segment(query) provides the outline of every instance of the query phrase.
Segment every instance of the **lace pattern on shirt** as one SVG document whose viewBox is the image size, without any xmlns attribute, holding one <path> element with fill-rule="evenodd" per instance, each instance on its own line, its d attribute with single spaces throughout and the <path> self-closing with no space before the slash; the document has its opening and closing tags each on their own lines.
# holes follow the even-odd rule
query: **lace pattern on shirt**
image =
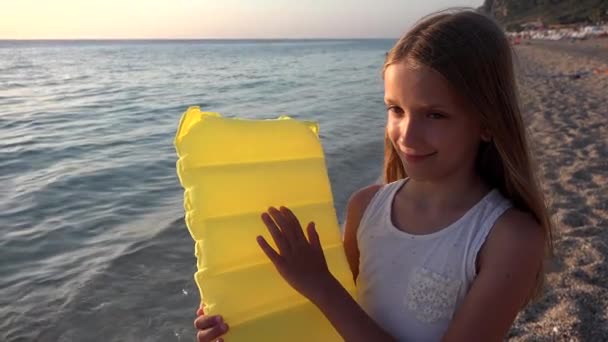
<svg viewBox="0 0 608 342">
<path fill-rule="evenodd" d="M 405 298 L 405 304 L 418 320 L 427 323 L 434 323 L 441 319 L 450 319 L 457 301 L 459 289 L 461 285 L 461 281 L 451 279 L 423 267 L 414 269 L 410 283 Z"/>
</svg>

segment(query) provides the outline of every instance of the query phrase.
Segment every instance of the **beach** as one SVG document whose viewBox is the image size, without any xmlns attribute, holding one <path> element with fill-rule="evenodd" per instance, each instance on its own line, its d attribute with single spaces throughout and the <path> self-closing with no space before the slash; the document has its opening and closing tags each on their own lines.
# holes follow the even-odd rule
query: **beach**
<svg viewBox="0 0 608 342">
<path fill-rule="evenodd" d="M 547 263 L 546 290 L 544 296 L 520 314 L 509 335 L 510 341 L 608 341 L 608 119 L 608 39 L 577 42 L 561 41 L 557 42 L 537 41 L 525 42 L 515 47 L 522 105 L 534 152 L 535 159 L 540 168 L 543 187 L 555 225 L 555 255 Z"/>
</svg>

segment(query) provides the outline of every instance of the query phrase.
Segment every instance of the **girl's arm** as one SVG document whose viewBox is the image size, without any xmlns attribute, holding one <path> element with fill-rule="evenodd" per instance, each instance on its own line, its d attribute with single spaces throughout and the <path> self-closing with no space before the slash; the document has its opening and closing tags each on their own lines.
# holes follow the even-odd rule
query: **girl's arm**
<svg viewBox="0 0 608 342">
<path fill-rule="evenodd" d="M 349 341 L 396 341 L 376 324 L 332 275 L 327 268 L 320 242 L 313 223 L 307 226 L 308 236 L 307 240 L 297 219 L 289 209 L 285 208 L 278 210 L 270 208 L 269 213 L 262 216 L 276 244 L 279 251 L 275 251 L 262 237 L 257 238 L 261 247 L 283 277 L 291 286 L 314 303 L 327 318 L 344 340 Z M 349 201 L 344 232 L 344 246 L 346 255 L 355 280 L 358 273 L 358 250 L 356 242 L 356 232 L 364 210 L 380 186 L 376 185 L 365 188 L 353 195 Z"/>
<path fill-rule="evenodd" d="M 358 304 L 337 280 L 333 279 L 328 282 L 324 291 L 320 291 L 322 294 L 310 299 L 320 310 L 330 322 L 344 340 L 349 342 L 360 341 L 365 342 L 370 341 L 379 342 L 398 341 L 384 331 Z"/>
<path fill-rule="evenodd" d="M 370 202 L 382 185 L 374 184 L 358 191 L 352 195 L 348 202 L 346 212 L 346 217 L 344 226 L 343 241 L 346 257 L 353 275 L 353 280 L 356 282 L 359 272 L 359 251 L 357 243 L 357 233 L 360 222 L 365 211 Z"/>
<path fill-rule="evenodd" d="M 395 340 L 379 328 L 375 322 L 367 315 L 340 284 L 333 283 L 327 290 L 322 292 L 322 296 L 318 299 L 316 304 L 326 317 L 346 341 L 390 341 Z M 354 194 L 349 200 L 347 207 L 344 228 L 344 249 L 355 283 L 359 272 L 359 252 L 357 242 L 357 231 L 364 212 L 373 197 L 379 189 L 381 185 L 373 185 L 362 189 Z"/>
<path fill-rule="evenodd" d="M 497 221 L 484 245 L 478 255 L 478 274 L 464 300 L 451 322 L 449 327 L 443 339 L 444 342 L 463 341 L 503 341 L 518 313 L 524 306 L 533 293 L 545 253 L 545 235 L 538 223 L 529 215 L 515 209 L 510 209 Z"/>
</svg>

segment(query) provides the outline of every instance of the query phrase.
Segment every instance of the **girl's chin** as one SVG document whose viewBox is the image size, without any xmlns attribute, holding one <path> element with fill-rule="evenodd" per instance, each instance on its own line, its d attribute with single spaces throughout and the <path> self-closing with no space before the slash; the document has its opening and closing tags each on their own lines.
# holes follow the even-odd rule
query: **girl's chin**
<svg viewBox="0 0 608 342">
<path fill-rule="evenodd" d="M 417 163 L 408 163 L 407 161 L 403 161 L 402 164 L 406 173 L 410 179 L 418 181 L 428 181 L 434 179 L 437 171 L 436 167 L 429 166 L 422 163 L 421 164 Z"/>
</svg>

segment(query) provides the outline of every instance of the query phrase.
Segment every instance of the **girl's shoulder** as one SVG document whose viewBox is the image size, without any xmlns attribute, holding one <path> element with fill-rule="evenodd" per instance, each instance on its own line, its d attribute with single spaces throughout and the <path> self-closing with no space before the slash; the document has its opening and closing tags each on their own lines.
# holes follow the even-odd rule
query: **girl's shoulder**
<svg viewBox="0 0 608 342">
<path fill-rule="evenodd" d="M 513 207 L 511 207 L 500 216 L 495 223 L 479 253 L 479 267 L 489 269 L 515 270 L 524 271 L 523 269 L 530 268 L 528 271 L 534 273 L 537 267 L 541 267 L 545 254 L 545 248 L 548 238 L 542 227 L 531 214 Z"/>
<path fill-rule="evenodd" d="M 349 199 L 347 206 L 347 211 L 355 211 L 363 213 L 373 198 L 376 194 L 383 186 L 383 184 L 372 184 L 367 186 L 360 189 L 353 193 Z"/>
<path fill-rule="evenodd" d="M 350 210 L 354 214 L 359 214 L 361 217 L 365 211 L 378 192 L 383 188 L 386 188 L 387 191 L 393 190 L 397 190 L 408 179 L 400 179 L 389 183 L 375 183 L 362 188 L 353 193 L 349 199 L 347 206 L 347 214 Z"/>
<path fill-rule="evenodd" d="M 407 179 L 400 179 L 389 183 L 375 183 L 362 188 L 353 193 L 348 200 L 346 211 L 346 220 L 352 230 L 356 231 L 368 208 L 373 201 L 377 201 L 377 205 L 382 205 L 383 201 L 389 199 L 394 192 L 398 190 Z"/>
<path fill-rule="evenodd" d="M 504 212 L 497 220 L 488 237 L 487 243 L 488 247 L 496 246 L 496 249 L 512 249 L 511 253 L 517 254 L 523 250 L 533 251 L 543 247 L 546 239 L 542 226 L 537 222 L 533 215 L 517 208 L 511 207 Z"/>
<path fill-rule="evenodd" d="M 346 210 L 346 218 L 344 226 L 344 247 L 346 256 L 354 278 L 355 282 L 358 276 L 359 268 L 359 251 L 357 241 L 357 234 L 361 220 L 366 209 L 374 197 L 382 187 L 382 184 L 373 184 L 360 189 L 352 194 L 348 202 Z"/>
</svg>

